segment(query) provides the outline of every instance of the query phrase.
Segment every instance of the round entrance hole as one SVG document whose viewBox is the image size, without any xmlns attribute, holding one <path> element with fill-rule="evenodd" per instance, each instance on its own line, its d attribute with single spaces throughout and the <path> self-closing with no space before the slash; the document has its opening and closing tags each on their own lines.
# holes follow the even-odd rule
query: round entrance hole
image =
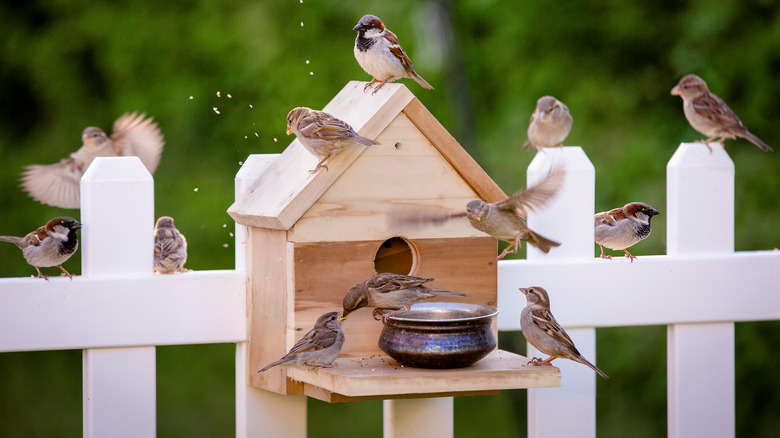
<svg viewBox="0 0 780 438">
<path fill-rule="evenodd" d="M 400 237 L 394 237 L 387 240 L 381 244 L 375 255 L 374 262 L 374 268 L 377 273 L 387 272 L 405 275 L 411 275 L 417 264 L 418 253 L 415 247 L 408 241 Z"/>
</svg>

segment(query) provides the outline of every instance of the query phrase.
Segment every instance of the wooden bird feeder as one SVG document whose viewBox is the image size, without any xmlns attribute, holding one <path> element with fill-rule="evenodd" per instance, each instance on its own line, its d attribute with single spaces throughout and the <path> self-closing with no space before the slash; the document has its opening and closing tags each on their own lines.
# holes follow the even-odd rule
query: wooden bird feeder
<svg viewBox="0 0 780 438">
<path fill-rule="evenodd" d="M 371 309 L 357 310 L 342 325 L 347 340 L 334 368 L 306 371 L 277 367 L 260 374 L 255 371 L 284 355 L 312 326 L 319 315 L 341 309 L 342 299 L 351 286 L 378 272 L 392 272 L 435 278 L 430 287 L 465 292 L 469 297 L 454 300 L 497 306 L 497 240 L 473 229 L 465 218 L 451 220 L 439 227 L 393 229 L 387 214 L 397 206 L 434 206 L 461 212 L 469 201 L 478 197 L 493 203 L 507 196 L 408 89 L 402 84 L 386 84 L 378 94 L 363 93 L 364 82 L 349 82 L 323 110 L 349 123 L 361 135 L 380 141 L 380 146 L 352 146 L 327 162 L 328 169 L 310 175 L 318 160 L 295 139 L 228 211 L 237 223 L 247 226 L 248 324 L 248 384 L 281 394 L 304 394 L 329 402 L 373 399 L 406 398 L 493 393 L 503 389 L 560 386 L 560 373 L 557 367 L 526 367 L 527 358 L 498 349 L 471 367 L 447 370 L 427 370 L 400 366 L 376 346 L 383 325 L 371 317 Z"/>
</svg>

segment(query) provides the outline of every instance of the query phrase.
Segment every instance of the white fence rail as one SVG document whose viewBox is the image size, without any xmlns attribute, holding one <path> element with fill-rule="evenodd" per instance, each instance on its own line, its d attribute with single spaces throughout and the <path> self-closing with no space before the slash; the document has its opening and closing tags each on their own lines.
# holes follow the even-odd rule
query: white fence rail
<svg viewBox="0 0 780 438">
<path fill-rule="evenodd" d="M 537 155 L 528 172 L 529 183 L 545 174 L 551 163 L 568 167 L 567 187 L 550 208 L 529 218 L 531 228 L 565 243 L 547 256 L 530 250 L 526 261 L 504 261 L 499 264 L 499 330 L 519 330 L 519 313 L 524 304 L 517 287 L 543 285 L 550 293 L 554 312 L 585 356 L 596 359 L 595 328 L 657 324 L 668 325 L 668 419 L 670 436 L 734 437 L 734 321 L 780 320 L 780 254 L 776 251 L 733 253 L 734 166 L 727 154 L 717 146 L 711 156 L 702 145 L 682 144 L 667 167 L 667 211 L 663 212 L 668 224 L 667 256 L 642 257 L 637 261 L 593 259 L 593 216 L 596 171 L 580 148 L 566 148 Z M 0 278 L 0 352 L 71 349 L 83 349 L 84 436 L 143 437 L 156 435 L 155 345 L 236 342 L 236 428 L 238 437 L 269 436 L 306 437 L 306 406 L 304 396 L 282 396 L 246 386 L 246 282 L 242 226 L 236 229 L 236 270 L 191 272 L 185 275 L 152 275 L 153 180 L 139 160 L 125 157 L 97 159 L 82 179 L 82 275 L 72 279 L 52 278 L 50 282 L 29 278 Z M 562 372 L 562 388 L 529 390 L 529 437 L 595 436 L 595 374 L 586 367 L 558 359 Z M 387 400 L 384 405 L 384 432 L 386 437 L 452 437 L 453 399 Z M 267 167 L 274 155 L 255 156 L 249 158 L 235 180 L 239 194 Z M 703 220 L 697 205 L 705 204 L 711 212 Z M 735 306 L 735 294 L 753 306 Z M 118 236 L 113 226 L 121 222 L 126 231 Z"/>
</svg>

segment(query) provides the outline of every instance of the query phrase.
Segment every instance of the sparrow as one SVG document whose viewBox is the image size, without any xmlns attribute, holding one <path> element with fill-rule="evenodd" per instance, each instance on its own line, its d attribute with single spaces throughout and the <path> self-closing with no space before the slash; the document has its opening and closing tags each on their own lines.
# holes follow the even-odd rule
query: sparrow
<svg viewBox="0 0 780 438">
<path fill-rule="evenodd" d="M 734 139 L 738 137 L 746 139 L 765 151 L 772 151 L 772 148 L 745 128 L 740 120 L 721 98 L 709 91 L 705 81 L 692 73 L 683 77 L 671 91 L 671 95 L 679 95 L 683 100 L 683 106 L 685 117 L 693 128 L 699 132 L 709 137 L 705 140 L 698 140 L 702 142 L 711 150 L 708 143 L 720 136 L 719 143 L 724 144 L 725 139 Z"/>
<path fill-rule="evenodd" d="M 138 115 L 134 112 L 130 114 L 125 113 L 114 122 L 113 133 L 110 138 L 98 127 L 87 127 L 82 134 L 82 147 L 67 158 L 57 163 L 46 165 L 33 164 L 26 167 L 21 179 L 21 186 L 32 197 L 42 203 L 62 208 L 80 208 L 80 180 L 86 170 L 96 157 L 130 156 L 138 156 L 152 174 L 157 168 L 164 145 L 163 136 L 156 122 L 151 118 L 145 118 L 145 114 Z"/>
<path fill-rule="evenodd" d="M 527 131 L 528 139 L 523 146 L 523 150 L 533 150 L 534 148 L 539 151 L 546 147 L 562 147 L 565 140 L 571 129 L 573 120 L 568 108 L 564 103 L 551 96 L 543 96 L 537 100 L 537 105 L 530 119 L 530 123 Z"/>
<path fill-rule="evenodd" d="M 520 246 L 520 241 L 523 240 L 547 254 L 553 247 L 559 247 L 560 243 L 540 235 L 527 227 L 526 219 L 528 212 L 543 207 L 557 192 L 561 187 L 565 179 L 565 172 L 561 170 L 552 170 L 544 179 L 534 186 L 518 190 L 505 200 L 495 203 L 488 203 L 479 199 L 470 201 L 467 205 L 465 215 L 473 227 L 496 238 L 511 243 L 499 256 L 497 260 L 503 259 L 511 250 L 515 254 Z"/>
<path fill-rule="evenodd" d="M 66 261 L 74 254 L 78 247 L 78 239 L 77 232 L 83 225 L 70 217 L 56 217 L 34 231 L 23 237 L 7 236 L 0 236 L 0 241 L 13 243 L 21 249 L 26 260 L 29 264 L 36 268 L 39 278 L 43 278 L 48 281 L 48 276 L 41 274 L 40 267 L 51 267 L 56 266 L 62 271 L 62 275 L 72 279 L 72 275 L 60 265 Z"/>
<path fill-rule="evenodd" d="M 301 369 L 322 368 L 330 368 L 338 356 L 344 343 L 345 338 L 340 326 L 344 318 L 340 316 L 338 312 L 329 312 L 319 317 L 316 321 L 313 329 L 307 333 L 280 359 L 267 365 L 257 372 L 263 372 L 275 366 L 280 365 Z"/>
<path fill-rule="evenodd" d="M 636 257 L 631 255 L 626 249 L 649 236 L 651 229 L 651 218 L 661 213 L 647 204 L 640 202 L 631 202 L 622 207 L 595 214 L 594 218 L 595 234 L 595 242 L 601 247 L 601 258 L 611 259 L 612 257 L 604 254 L 603 246 L 615 250 L 623 250 L 626 257 L 633 261 Z"/>
<path fill-rule="evenodd" d="M 178 272 L 186 272 L 190 270 L 184 268 L 187 258 L 187 241 L 183 234 L 175 227 L 173 218 L 166 216 L 162 216 L 157 220 L 154 231 L 154 258 L 153 260 L 155 272 L 162 274 L 168 274 Z"/>
<path fill-rule="evenodd" d="M 325 163 L 337 154 L 351 145 L 358 144 L 368 146 L 380 144 L 374 140 L 358 135 L 349 124 L 325 112 L 311 109 L 306 107 L 296 107 L 287 114 L 287 135 L 294 133 L 303 146 L 310 152 L 321 160 L 314 169 L 310 171 L 311 174 L 315 173 L 321 168 L 328 169 Z"/>
<path fill-rule="evenodd" d="M 465 297 L 466 295 L 462 293 L 443 290 L 436 290 L 428 288 L 424 283 L 432 282 L 435 278 L 425 278 L 392 273 L 378 273 L 355 285 L 348 291 L 343 300 L 343 316 L 345 320 L 349 314 L 362 307 L 374 307 L 373 313 L 375 320 L 380 313 L 385 319 L 393 314 L 410 310 L 412 304 L 438 296 L 452 296 Z M 383 310 L 392 310 L 388 315 Z"/>
<path fill-rule="evenodd" d="M 537 365 L 550 364 L 552 360 L 560 357 L 569 359 L 587 365 L 607 380 L 609 378 L 605 373 L 584 358 L 579 352 L 569 336 L 556 320 L 550 310 L 550 300 L 546 290 L 537 286 L 519 289 L 526 297 L 527 302 L 521 313 L 521 329 L 526 340 L 535 348 L 541 352 L 550 356 L 544 362 L 539 358 L 534 358 L 528 362 Z"/>
<path fill-rule="evenodd" d="M 414 69 L 411 61 L 401 46 L 395 34 L 385 27 L 384 23 L 377 17 L 373 15 L 364 15 L 353 29 L 358 32 L 354 48 L 354 54 L 356 59 L 365 72 L 372 76 L 372 81 L 364 85 L 364 91 L 379 82 L 372 94 L 376 93 L 385 83 L 404 78 L 409 78 L 413 79 L 426 89 L 434 89 Z"/>
</svg>

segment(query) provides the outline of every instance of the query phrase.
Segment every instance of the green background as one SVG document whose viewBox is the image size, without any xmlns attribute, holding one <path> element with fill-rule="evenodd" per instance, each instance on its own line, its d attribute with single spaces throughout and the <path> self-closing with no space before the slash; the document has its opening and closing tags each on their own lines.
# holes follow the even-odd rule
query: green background
<svg viewBox="0 0 780 438">
<path fill-rule="evenodd" d="M 625 2 L 621 1 L 511 2 L 484 0 L 410 2 L 290 0 L 250 1 L 117 1 L 55 0 L 0 3 L 0 150 L 3 160 L 0 169 L 0 235 L 23 235 L 59 215 L 79 216 L 78 210 L 64 210 L 38 204 L 17 187 L 24 165 L 54 163 L 79 148 L 81 131 L 89 125 L 109 130 L 115 118 L 127 111 L 146 112 L 158 121 L 167 141 L 155 179 L 155 215 L 171 215 L 189 240 L 189 269 L 230 269 L 234 263 L 231 218 L 225 213 L 233 198 L 233 177 L 249 153 L 279 153 L 291 140 L 285 133 L 285 114 L 294 106 L 323 107 L 349 80 L 369 80 L 353 58 L 354 26 L 364 13 L 377 14 L 399 37 L 419 73 L 437 89 L 424 90 L 410 80 L 404 82 L 507 193 L 525 185 L 525 170 L 534 154 L 520 150 L 536 98 L 550 93 L 568 104 L 575 122 L 566 144 L 582 146 L 596 167 L 596 209 L 600 211 L 643 200 L 661 211 L 649 238 L 631 249 L 634 255 L 665 254 L 665 165 L 680 142 L 702 138 L 685 122 L 680 98 L 668 93 L 683 74 L 697 73 L 730 105 L 750 130 L 775 148 L 780 148 L 780 13 L 777 1 Z M 613 379 L 597 381 L 598 436 L 662 436 L 666 430 L 665 327 L 598 329 L 599 364 Z M 162 347 L 158 348 L 158 433 L 161 437 L 234 435 L 234 345 Z M 81 434 L 81 351 L 0 354 L 0 436 L 77 436 Z M 780 380 L 772 371 L 779 369 L 780 323 L 763 322 L 736 324 L 737 436 L 765 436 L 780 429 Z M 743 139 L 725 143 L 736 167 L 736 250 L 767 250 L 779 246 L 780 178 L 777 152 L 764 153 Z M 525 436 L 525 391 L 506 391 L 497 396 L 457 398 L 455 404 L 455 435 L 460 436 Z M 309 436 L 316 437 L 378 436 L 381 432 L 381 402 L 332 405 L 309 400 Z M 35 272 L 12 245 L 0 245 L 0 276 L 28 276 Z M 522 353 L 524 341 L 520 333 L 501 333 L 501 347 Z M 64 265 L 72 272 L 80 272 L 79 255 Z M 702 221 L 720 213 L 701 205 Z"/>
</svg>

